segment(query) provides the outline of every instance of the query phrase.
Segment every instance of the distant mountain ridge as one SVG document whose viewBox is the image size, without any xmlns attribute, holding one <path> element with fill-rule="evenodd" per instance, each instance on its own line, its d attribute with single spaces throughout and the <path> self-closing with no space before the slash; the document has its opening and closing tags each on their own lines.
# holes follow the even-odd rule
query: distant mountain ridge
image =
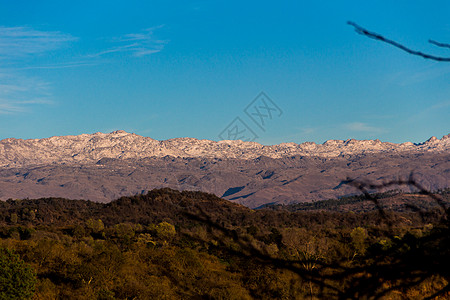
<svg viewBox="0 0 450 300">
<path fill-rule="evenodd" d="M 0 141 L 0 200 L 48 197 L 56 197 L 108 202 L 123 196 L 143 194 L 153 189 L 167 187 L 178 190 L 190 190 L 207 192 L 231 201 L 253 208 L 270 203 L 277 204 L 299 203 L 330 199 L 359 194 L 360 191 L 346 183 L 348 178 L 378 183 L 409 177 L 412 172 L 415 180 L 431 192 L 450 187 L 450 139 L 448 135 L 440 139 L 434 137 L 421 144 L 405 143 L 401 144 L 387 143 L 376 140 L 361 141 L 353 140 L 332 140 L 321 144 L 309 143 L 297 144 L 293 143 L 265 146 L 254 142 L 197 140 L 192 138 L 182 138 L 160 141 L 121 131 L 116 131 L 108 134 L 101 133 L 30 140 L 6 139 Z M 405 185 L 388 187 L 410 192 L 415 190 Z"/>
<path fill-rule="evenodd" d="M 374 140 L 329 140 L 321 144 L 306 142 L 301 144 L 289 143 L 267 146 L 254 142 L 245 142 L 238 140 L 211 141 L 192 138 L 178 138 L 160 141 L 119 130 L 107 134 L 103 133 L 85 134 L 74 136 L 61 136 L 39 139 L 30 139 L 26 140 L 11 138 L 0 140 L 0 167 L 23 167 L 37 165 L 69 163 L 82 164 L 91 164 L 105 158 L 122 159 L 140 159 L 150 157 L 163 157 L 168 156 L 186 158 L 254 159 L 263 156 L 275 159 L 293 156 L 312 156 L 329 158 L 342 156 L 373 153 L 428 152 L 445 152 L 450 150 L 450 134 L 439 139 L 432 137 L 423 143 L 417 144 L 409 142 L 399 144 Z"/>
</svg>

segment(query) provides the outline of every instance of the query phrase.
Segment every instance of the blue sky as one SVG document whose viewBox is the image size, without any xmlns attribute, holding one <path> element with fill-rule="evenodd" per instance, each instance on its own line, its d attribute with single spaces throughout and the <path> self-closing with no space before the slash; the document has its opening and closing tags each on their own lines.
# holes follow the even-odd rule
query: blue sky
<svg viewBox="0 0 450 300">
<path fill-rule="evenodd" d="M 0 138 L 41 138 L 50 136 L 113 131 L 120 129 L 161 140 L 178 137 L 191 137 L 216 140 L 235 118 L 239 117 L 258 137 L 255 141 L 265 144 L 312 141 L 321 143 L 329 139 L 379 139 L 392 142 L 423 141 L 433 135 L 438 137 L 450 133 L 450 63 L 438 63 L 409 55 L 393 47 L 356 34 L 345 22 L 350 20 L 413 48 L 443 56 L 450 56 L 450 50 L 429 45 L 428 39 L 450 43 L 450 2 L 400 1 L 93 1 L 0 1 Z M 243 110 L 263 91 L 280 110 L 260 128 Z"/>
</svg>

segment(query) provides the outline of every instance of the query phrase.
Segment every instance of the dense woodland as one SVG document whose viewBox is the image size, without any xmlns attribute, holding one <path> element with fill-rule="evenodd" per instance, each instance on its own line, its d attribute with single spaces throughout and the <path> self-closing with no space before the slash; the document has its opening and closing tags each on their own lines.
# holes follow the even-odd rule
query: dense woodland
<svg viewBox="0 0 450 300">
<path fill-rule="evenodd" d="M 433 201 L 425 201 L 423 205 L 400 206 L 408 209 L 392 210 L 367 208 L 363 203 L 370 201 L 363 196 L 341 199 L 341 205 L 359 205 L 357 210 L 338 210 L 339 202 L 333 201 L 252 210 L 206 193 L 158 189 L 147 194 L 121 198 L 105 205 L 88 201 L 51 198 L 35 200 L 10 200 L 0 203 L 0 299 L 290 299 L 340 299 L 359 298 L 414 299 L 432 298 L 448 299 L 450 240 L 447 212 L 442 205 L 432 205 Z M 380 199 L 395 199 L 397 204 L 401 194 L 389 193 L 376 196 Z M 441 191 L 436 197 L 444 202 L 449 200 L 449 191 Z"/>
</svg>

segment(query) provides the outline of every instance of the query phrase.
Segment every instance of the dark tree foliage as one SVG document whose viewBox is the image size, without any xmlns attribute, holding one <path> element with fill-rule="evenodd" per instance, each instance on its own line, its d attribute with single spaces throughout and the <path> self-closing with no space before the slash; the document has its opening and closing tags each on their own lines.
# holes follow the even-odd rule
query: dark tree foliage
<svg viewBox="0 0 450 300">
<path fill-rule="evenodd" d="M 33 270 L 17 255 L 8 249 L 0 248 L 0 299 L 29 299 L 33 296 L 35 288 L 35 283 L 36 279 Z"/>
<path fill-rule="evenodd" d="M 438 293 L 445 298 L 448 281 L 448 226 L 443 206 L 448 193 L 422 194 L 440 203 L 430 212 L 412 210 L 401 212 L 379 210 L 336 212 L 324 210 L 322 205 L 318 204 L 319 209 L 291 211 L 284 208 L 252 210 L 206 193 L 158 189 L 147 194 L 121 198 L 108 204 L 60 199 L 19 200 L 0 203 L 0 246 L 12 248 L 37 271 L 36 299 L 56 298 L 101 299 L 144 299 L 155 298 L 178 299 L 197 298 L 220 299 L 267 299 L 272 298 L 297 299 L 314 297 L 331 299 L 342 298 L 416 297 L 423 298 Z M 369 201 L 376 206 L 379 201 L 402 196 L 396 193 L 380 194 L 364 194 L 359 197 L 362 203 Z M 363 192 L 377 188 L 371 184 L 347 180 Z M 16 223 L 10 220 L 11 213 L 17 215 Z M 406 180 L 404 184 L 414 184 L 412 180 Z M 354 196 L 349 201 L 357 204 Z"/>
</svg>

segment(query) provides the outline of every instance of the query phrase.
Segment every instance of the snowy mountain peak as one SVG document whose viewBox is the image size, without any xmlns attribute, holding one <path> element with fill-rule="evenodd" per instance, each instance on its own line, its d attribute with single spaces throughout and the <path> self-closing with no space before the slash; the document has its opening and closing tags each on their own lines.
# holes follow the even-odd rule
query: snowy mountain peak
<svg viewBox="0 0 450 300">
<path fill-rule="evenodd" d="M 299 155 L 303 156 L 336 157 L 343 155 L 349 155 L 375 153 L 408 152 L 444 152 L 450 150 L 450 135 L 444 136 L 441 140 L 433 136 L 424 143 L 416 144 L 409 142 L 398 144 L 373 140 L 329 140 L 321 144 L 309 142 L 300 144 L 289 143 L 267 146 L 254 142 L 245 142 L 238 140 L 219 141 L 201 140 L 193 138 L 178 138 L 160 141 L 120 130 L 109 133 L 82 134 L 75 136 L 59 136 L 41 139 L 32 139 L 26 140 L 10 138 L 0 141 L 0 166 L 7 167 L 61 163 L 73 163 L 84 164 L 95 163 L 103 158 L 128 159 L 140 159 L 148 157 L 163 157 L 167 156 L 182 157 L 226 158 L 254 159 L 261 156 L 276 158 Z"/>
</svg>

